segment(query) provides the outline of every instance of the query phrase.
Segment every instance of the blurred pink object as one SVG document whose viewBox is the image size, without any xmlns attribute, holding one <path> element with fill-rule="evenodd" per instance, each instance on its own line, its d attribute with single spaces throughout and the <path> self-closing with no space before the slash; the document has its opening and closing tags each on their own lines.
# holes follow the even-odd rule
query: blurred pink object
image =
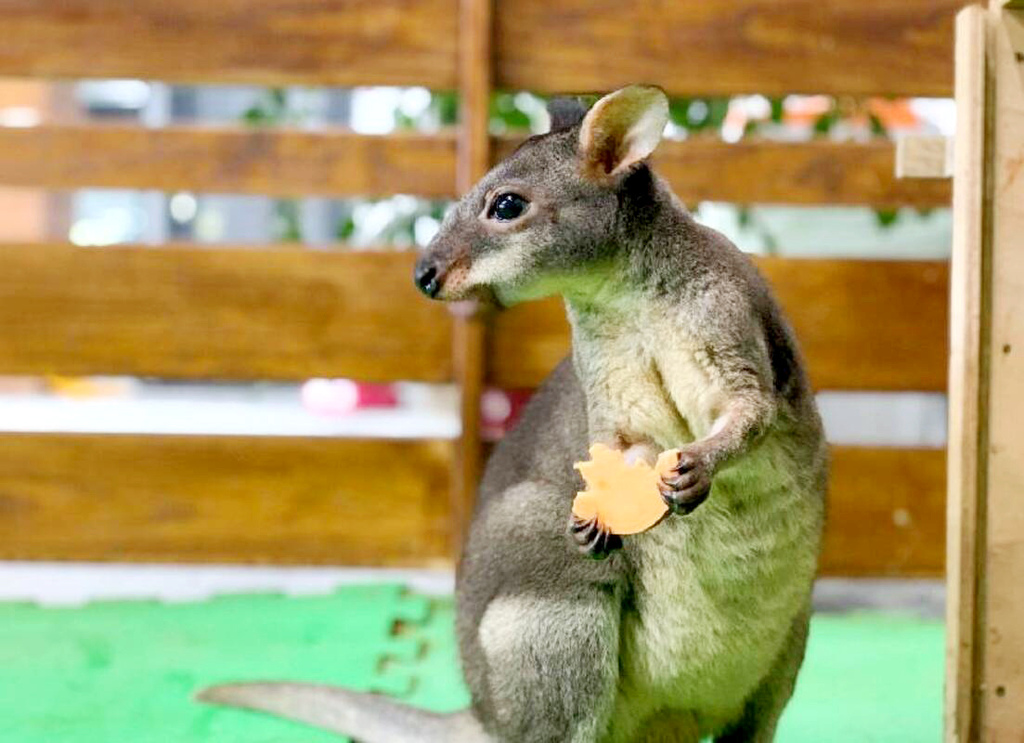
<svg viewBox="0 0 1024 743">
<path fill-rule="evenodd" d="M 312 379 L 304 383 L 301 390 L 301 397 L 304 408 L 316 414 L 330 416 L 347 415 L 359 409 L 393 407 L 397 406 L 397 397 L 392 385 L 363 383 L 345 379 Z"/>
<path fill-rule="evenodd" d="M 531 391 L 516 389 L 511 390 L 489 389 L 483 393 L 481 400 L 481 436 L 487 440 L 499 440 L 514 426 L 531 395 Z"/>
</svg>

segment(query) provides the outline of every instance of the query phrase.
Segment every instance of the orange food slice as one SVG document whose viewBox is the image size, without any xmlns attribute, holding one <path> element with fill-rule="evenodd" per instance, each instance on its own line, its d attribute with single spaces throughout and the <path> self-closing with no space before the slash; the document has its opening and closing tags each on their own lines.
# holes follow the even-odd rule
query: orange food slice
<svg viewBox="0 0 1024 743">
<path fill-rule="evenodd" d="M 596 521 L 602 529 L 618 535 L 636 534 L 651 528 L 663 519 L 669 509 L 659 493 L 659 481 L 678 463 L 678 450 L 669 450 L 661 453 L 654 468 L 642 460 L 630 464 L 625 461 L 623 452 L 595 443 L 590 449 L 590 461 L 577 463 L 575 467 L 581 474 L 586 484 L 586 490 L 576 494 L 571 512 L 578 518 L 585 521 Z"/>
</svg>

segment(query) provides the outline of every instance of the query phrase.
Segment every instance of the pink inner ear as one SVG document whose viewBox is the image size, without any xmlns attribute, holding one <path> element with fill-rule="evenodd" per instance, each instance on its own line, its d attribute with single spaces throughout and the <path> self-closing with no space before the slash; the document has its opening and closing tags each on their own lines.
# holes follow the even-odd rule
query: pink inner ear
<svg viewBox="0 0 1024 743">
<path fill-rule="evenodd" d="M 608 131 L 594 132 L 591 139 L 592 144 L 588 149 L 588 157 L 594 169 L 605 175 L 611 175 L 617 170 L 626 167 L 643 158 L 631 156 L 633 151 L 633 139 L 630 135 L 628 128 L 624 128 L 620 131 L 616 130 Z"/>
<path fill-rule="evenodd" d="M 599 141 L 595 142 L 593 153 L 593 161 L 599 166 L 602 173 L 606 175 L 610 175 L 628 152 L 628 147 L 623 140 L 612 134 L 602 133 L 599 137 Z"/>
<path fill-rule="evenodd" d="M 629 155 L 630 147 L 627 134 L 628 128 L 621 125 L 621 121 L 615 121 L 614 114 L 610 113 L 601 118 L 610 120 L 595 121 L 581 136 L 584 153 L 590 169 L 602 175 L 610 175 L 622 162 Z"/>
</svg>

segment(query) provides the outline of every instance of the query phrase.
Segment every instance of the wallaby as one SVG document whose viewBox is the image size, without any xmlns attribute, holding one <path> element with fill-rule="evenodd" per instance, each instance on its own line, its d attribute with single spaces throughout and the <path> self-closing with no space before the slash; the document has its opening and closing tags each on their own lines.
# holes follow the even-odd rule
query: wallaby
<svg viewBox="0 0 1024 743">
<path fill-rule="evenodd" d="M 417 263 L 415 281 L 428 296 L 446 301 L 474 298 L 501 306 L 559 293 L 564 299 L 572 329 L 572 353 L 545 382 L 488 463 L 457 579 L 457 631 L 464 674 L 472 696 L 472 710 L 445 716 L 413 710 L 381 697 L 294 683 L 225 685 L 202 692 L 203 700 L 273 712 L 376 743 L 471 741 L 609 743 L 672 741 L 771 741 L 803 659 L 823 518 L 827 455 L 822 427 L 793 334 L 755 266 L 721 234 L 697 223 L 647 163 L 669 119 L 667 98 L 659 88 L 632 85 L 601 98 L 591 109 L 561 99 L 552 106 L 552 131 L 529 139 L 457 203 Z M 573 519 L 569 508 L 581 483 L 573 467 L 597 441 L 652 462 L 659 451 L 678 448 L 680 464 L 663 482 L 662 494 L 675 513 L 647 532 L 621 539 Z"/>
</svg>

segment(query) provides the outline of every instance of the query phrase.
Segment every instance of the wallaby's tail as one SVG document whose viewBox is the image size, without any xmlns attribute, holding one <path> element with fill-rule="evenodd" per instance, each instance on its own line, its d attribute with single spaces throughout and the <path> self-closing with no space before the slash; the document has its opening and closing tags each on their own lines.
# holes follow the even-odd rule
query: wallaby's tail
<svg viewBox="0 0 1024 743">
<path fill-rule="evenodd" d="M 332 686 L 304 683 L 282 682 L 257 682 L 213 686 L 200 691 L 196 698 L 202 702 L 243 708 L 273 714 L 348 736 L 361 743 L 490 743 L 490 739 L 468 711 L 446 714 L 439 714 L 413 708 L 381 695 L 355 692 Z"/>
</svg>

